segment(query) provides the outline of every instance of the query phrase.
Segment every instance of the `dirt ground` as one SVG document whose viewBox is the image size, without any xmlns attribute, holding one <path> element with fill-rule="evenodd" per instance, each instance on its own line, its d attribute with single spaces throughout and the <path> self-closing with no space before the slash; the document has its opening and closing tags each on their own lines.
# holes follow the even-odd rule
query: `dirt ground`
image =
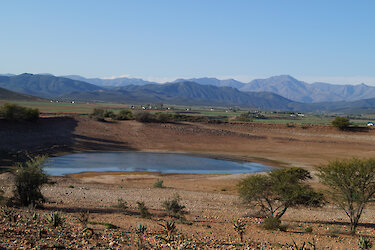
<svg viewBox="0 0 375 250">
<path fill-rule="evenodd" d="M 3 229 L 0 230 L 0 246 L 12 249 L 28 246 L 50 246 L 61 242 L 68 248 L 95 248 L 134 249 L 138 240 L 135 229 L 140 224 L 148 226 L 145 241 L 153 247 L 184 249 L 209 248 L 267 249 L 292 248 L 293 240 L 299 245 L 315 240 L 316 249 L 356 249 L 359 235 L 374 238 L 375 209 L 371 207 L 365 211 L 357 236 L 349 236 L 347 220 L 344 212 L 330 204 L 322 208 L 301 208 L 288 210 L 282 219 L 283 223 L 288 225 L 286 232 L 264 230 L 260 224 L 263 219 L 254 217 L 255 211 L 240 204 L 236 190 L 236 183 L 246 175 L 212 175 L 137 173 L 85 173 L 62 177 L 52 177 L 57 184 L 44 186 L 43 193 L 48 201 L 42 210 L 38 210 L 42 217 L 55 210 L 62 211 L 70 228 L 77 228 L 79 224 L 76 218 L 79 211 L 90 211 L 90 221 L 115 224 L 116 229 L 108 229 L 101 225 L 91 225 L 97 238 L 87 238 L 78 235 L 80 241 L 68 246 L 65 234 L 59 231 L 47 231 L 46 236 L 33 243 L 31 239 L 22 241 L 15 231 L 10 232 L 3 228 L 16 226 L 2 218 Z M 14 125 L 0 122 L 0 137 L 2 141 L 0 150 L 16 152 L 26 150 L 33 153 L 49 153 L 53 155 L 85 151 L 121 151 L 130 150 L 160 152 L 176 152 L 207 155 L 212 157 L 259 162 L 280 167 L 297 166 L 313 170 L 316 165 L 323 164 L 332 159 L 356 156 L 361 157 L 370 157 L 375 155 L 375 130 L 353 131 L 338 131 L 330 126 L 288 127 L 284 125 L 245 123 L 204 124 L 200 123 L 181 123 L 177 124 L 139 123 L 135 121 L 107 122 L 96 122 L 84 116 L 70 117 L 46 118 L 39 121 L 39 125 L 30 126 Z M 162 233 L 160 223 L 170 219 L 162 210 L 162 202 L 175 194 L 179 194 L 187 210 L 186 219 L 193 224 L 177 223 L 176 241 L 169 243 L 161 243 L 157 239 Z M 233 222 L 238 219 L 243 219 L 247 224 L 244 237 L 245 243 L 241 244 L 233 228 Z M 136 207 L 136 201 L 144 201 L 152 214 L 152 219 L 140 218 Z M 0 175 L 1 187 L 10 197 L 12 189 L 10 173 Z M 127 201 L 129 208 L 123 211 L 113 207 L 119 199 Z M 152 188 L 157 178 L 163 180 L 165 188 Z M 24 210 L 16 210 L 22 218 L 27 217 Z M 62 235 L 58 240 L 50 236 L 58 233 Z M 312 232 L 305 232 L 306 227 L 312 227 Z M 316 178 L 311 184 L 317 186 Z"/>
</svg>

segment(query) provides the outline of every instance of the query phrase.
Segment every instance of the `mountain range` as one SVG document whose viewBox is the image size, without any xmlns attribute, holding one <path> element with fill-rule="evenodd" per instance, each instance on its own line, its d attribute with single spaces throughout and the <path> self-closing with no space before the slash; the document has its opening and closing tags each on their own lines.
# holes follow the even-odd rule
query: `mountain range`
<svg viewBox="0 0 375 250">
<path fill-rule="evenodd" d="M 0 87 L 6 89 L 20 93 L 46 98 L 53 98 L 63 94 L 75 91 L 89 91 L 98 90 L 102 88 L 86 82 L 84 82 L 62 77 L 56 77 L 51 75 L 43 74 L 31 74 L 25 73 L 20 75 L 8 76 L 4 75 L 0 76 Z"/>
<path fill-rule="evenodd" d="M 297 102 L 310 103 L 340 101 L 353 101 L 371 98 L 375 98 L 375 87 L 369 86 L 364 84 L 352 85 L 338 85 L 320 82 L 308 83 L 296 79 L 288 75 L 281 75 L 263 79 L 256 79 L 246 83 L 232 79 L 220 80 L 216 78 L 210 78 L 206 77 L 202 78 L 176 79 L 173 83 L 186 81 L 195 82 L 204 85 L 211 85 L 219 87 L 232 87 L 244 92 L 252 91 L 253 92 L 271 92 L 279 95 L 283 97 Z M 145 81 L 137 78 L 127 78 L 125 77 L 113 79 L 87 78 L 79 76 L 63 76 L 75 80 L 83 81 L 103 87 L 137 85 L 160 84 L 156 82 Z"/>
<path fill-rule="evenodd" d="M 284 110 L 310 112 L 322 111 L 327 112 L 373 112 L 375 105 L 375 98 L 369 98 L 352 101 L 345 101 L 309 103 L 313 99 L 309 92 L 313 87 L 320 88 L 321 96 L 329 96 L 329 91 L 335 91 L 331 98 L 333 100 L 342 98 L 346 96 L 349 100 L 357 98 L 371 96 L 374 88 L 366 85 L 333 85 L 321 83 L 307 84 L 288 76 L 281 76 L 255 80 L 247 84 L 232 79 L 226 80 L 219 80 L 215 78 L 198 78 L 189 80 L 179 79 L 173 82 L 161 84 L 144 81 L 140 79 L 131 79 L 127 78 L 115 79 L 103 79 L 107 82 L 97 85 L 86 82 L 86 78 L 76 76 L 71 80 L 69 76 L 59 77 L 47 74 L 25 74 L 18 75 L 0 75 L 0 87 L 9 90 L 28 95 L 64 100 L 107 102 L 130 103 L 155 103 L 160 102 L 168 104 L 183 105 L 230 106 L 238 106 L 274 110 Z M 287 95 L 304 93 L 305 102 L 291 100 L 274 92 L 283 92 Z M 97 78 L 92 78 L 91 82 L 104 80 Z M 258 91 L 248 91 L 248 89 L 255 89 Z M 264 88 L 268 91 L 260 91 Z M 132 81 L 136 82 L 130 85 Z"/>
</svg>

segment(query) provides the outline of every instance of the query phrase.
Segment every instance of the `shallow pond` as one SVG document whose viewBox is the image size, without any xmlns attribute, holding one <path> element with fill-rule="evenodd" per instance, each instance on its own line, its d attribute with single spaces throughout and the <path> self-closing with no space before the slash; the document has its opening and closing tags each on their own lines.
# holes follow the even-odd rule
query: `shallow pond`
<svg viewBox="0 0 375 250">
<path fill-rule="evenodd" d="M 240 162 L 224 160 L 219 160 L 205 157 L 201 157 L 182 154 L 170 153 L 129 152 L 104 152 L 96 153 L 79 153 L 50 158 L 43 169 L 51 176 L 60 176 L 74 173 L 89 172 L 127 171 L 128 172 L 139 171 L 150 172 L 173 173 L 211 174 L 230 174 L 249 173 L 270 171 L 273 168 L 259 163 L 249 162 Z"/>
</svg>

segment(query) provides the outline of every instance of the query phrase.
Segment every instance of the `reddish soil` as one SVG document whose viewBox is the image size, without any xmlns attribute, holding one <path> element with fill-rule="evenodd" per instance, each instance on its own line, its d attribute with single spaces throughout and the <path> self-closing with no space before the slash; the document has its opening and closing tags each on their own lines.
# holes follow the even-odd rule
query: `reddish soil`
<svg viewBox="0 0 375 250">
<path fill-rule="evenodd" d="M 25 228 L 36 235 L 39 229 L 27 223 L 27 211 L 15 209 L 22 219 L 22 223 L 10 222 L 1 216 L 0 246 L 13 248 L 50 247 L 57 243 L 74 248 L 112 248 L 129 249 L 136 248 L 137 237 L 134 229 L 140 224 L 148 225 L 145 240 L 151 247 L 174 248 L 233 248 L 246 249 L 262 248 L 267 249 L 290 248 L 294 239 L 299 245 L 315 239 L 317 248 L 348 249 L 357 248 L 358 236 L 348 235 L 348 220 L 343 211 L 330 204 L 322 208 L 306 209 L 308 208 L 289 209 L 283 218 L 283 223 L 289 225 L 286 232 L 265 230 L 260 226 L 261 219 L 254 217 L 254 211 L 240 204 L 236 190 L 236 183 L 246 175 L 190 175 L 138 173 L 87 173 L 64 177 L 53 177 L 57 184 L 45 186 L 42 191 L 49 201 L 42 210 L 38 210 L 42 222 L 49 212 L 56 210 L 62 211 L 66 221 L 65 229 L 48 229 L 41 237 L 34 240 L 18 233 Z M 356 156 L 361 157 L 374 156 L 375 130 L 351 132 L 342 132 L 327 126 L 315 126 L 304 128 L 279 125 L 244 123 L 206 124 L 200 123 L 160 124 L 154 123 L 144 124 L 133 121 L 113 122 L 98 122 L 82 116 L 72 118 L 66 117 L 42 119 L 38 125 L 17 125 L 0 122 L 1 151 L 11 151 L 48 152 L 54 154 L 92 150 L 103 151 L 119 151 L 130 150 L 191 153 L 208 155 L 215 157 L 257 161 L 276 166 L 300 166 L 313 170 L 314 165 L 323 164 L 332 159 Z M 170 219 L 162 210 L 162 202 L 178 192 L 188 213 L 185 218 L 193 225 L 177 223 L 177 239 L 169 245 L 158 238 L 162 233 L 160 223 Z M 90 221 L 113 223 L 118 229 L 106 229 L 101 225 L 92 225 L 94 236 L 85 236 L 78 231 L 79 224 L 75 218 L 79 211 L 90 210 Z M 365 211 L 358 234 L 374 239 L 375 209 L 371 207 Z M 244 238 L 246 243 L 241 245 L 233 228 L 233 221 L 241 218 L 247 222 Z M 139 218 L 135 203 L 142 200 L 150 209 L 152 220 Z M 11 174 L 2 174 L 0 179 L 2 188 L 10 197 L 12 189 Z M 129 208 L 124 211 L 112 207 L 121 198 L 128 202 Z M 152 187 L 157 178 L 162 179 L 166 188 L 158 189 Z M 309 225 L 314 230 L 310 233 L 304 232 Z M 311 184 L 318 186 L 316 179 Z"/>
</svg>

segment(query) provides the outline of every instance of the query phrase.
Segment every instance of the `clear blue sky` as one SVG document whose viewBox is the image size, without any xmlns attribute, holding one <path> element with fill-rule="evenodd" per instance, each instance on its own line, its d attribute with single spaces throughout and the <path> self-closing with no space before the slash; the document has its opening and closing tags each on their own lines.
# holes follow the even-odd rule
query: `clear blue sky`
<svg viewBox="0 0 375 250">
<path fill-rule="evenodd" d="M 331 82 L 356 83 L 364 82 L 375 85 L 375 1 L 315 0 L 276 0 L 272 1 L 262 0 L 152 0 L 146 1 L 140 0 L 128 1 L 104 0 L 100 1 L 88 0 L 41 1 L 35 0 L 5 0 L 0 2 L 0 73 L 51 73 L 56 75 L 77 74 L 89 77 L 107 77 L 125 75 L 150 79 L 169 80 L 176 77 L 193 77 L 210 76 L 222 78 L 234 77 L 241 80 L 250 80 L 255 77 L 265 77 L 282 74 L 288 74 L 307 81 L 331 79 Z"/>
</svg>

